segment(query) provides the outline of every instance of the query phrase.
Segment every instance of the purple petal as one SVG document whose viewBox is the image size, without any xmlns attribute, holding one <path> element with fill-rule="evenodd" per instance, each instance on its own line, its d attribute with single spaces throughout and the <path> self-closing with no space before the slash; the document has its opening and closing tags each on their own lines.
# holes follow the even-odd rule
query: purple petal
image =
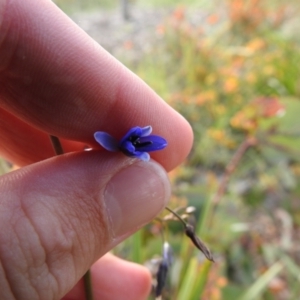
<svg viewBox="0 0 300 300">
<path fill-rule="evenodd" d="M 137 151 L 148 152 L 155 151 L 163 149 L 167 146 L 167 141 L 163 138 L 159 136 L 153 135 L 149 135 L 151 136 L 143 137 L 139 138 L 139 144 L 135 144 L 136 148 Z"/>
<path fill-rule="evenodd" d="M 142 131 L 141 127 L 137 126 L 132 128 L 124 135 L 125 136 L 121 139 L 120 144 L 120 145 L 122 144 L 132 136 L 135 136 L 140 137 L 142 133 Z"/>
<path fill-rule="evenodd" d="M 122 152 L 123 152 L 127 155 L 134 155 L 136 149 L 135 148 L 131 142 L 129 141 L 125 141 L 120 147 Z"/>
<path fill-rule="evenodd" d="M 141 132 L 141 137 L 149 136 L 150 135 L 152 131 L 152 127 L 151 126 L 148 126 L 141 128 L 142 134 Z"/>
<path fill-rule="evenodd" d="M 163 247 L 163 255 L 162 255 L 164 260 L 169 264 L 167 265 L 171 265 L 173 261 L 173 252 L 171 247 L 169 243 L 168 242 L 164 242 Z"/>
<path fill-rule="evenodd" d="M 150 155 L 146 152 L 141 152 L 137 151 L 134 153 L 134 157 L 138 158 L 144 161 L 149 161 L 150 159 Z"/>
<path fill-rule="evenodd" d="M 116 152 L 120 150 L 118 145 L 118 141 L 113 137 L 107 133 L 105 132 L 99 132 L 101 131 L 97 132 L 94 135 L 95 140 L 104 148 L 109 151 Z"/>
</svg>

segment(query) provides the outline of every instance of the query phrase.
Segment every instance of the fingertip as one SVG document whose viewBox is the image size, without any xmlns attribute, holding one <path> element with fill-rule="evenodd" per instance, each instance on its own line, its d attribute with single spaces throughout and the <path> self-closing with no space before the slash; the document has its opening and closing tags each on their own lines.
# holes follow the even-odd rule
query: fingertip
<svg viewBox="0 0 300 300">
<path fill-rule="evenodd" d="M 170 121 L 166 120 L 166 124 L 162 124 L 159 128 L 155 129 L 154 134 L 158 134 L 165 138 L 168 144 L 166 148 L 160 151 L 155 152 L 151 153 L 151 157 L 164 167 L 168 173 L 169 172 L 179 165 L 184 162 L 191 150 L 193 143 L 194 136 L 193 131 L 190 125 L 187 120 L 176 111 L 173 108 L 169 107 L 170 111 L 169 115 L 171 115 Z M 176 122 L 173 121 L 176 120 Z"/>
<path fill-rule="evenodd" d="M 152 281 L 150 272 L 146 267 L 132 262 L 126 261 L 110 254 L 107 254 L 93 265 L 92 269 L 92 273 L 94 277 L 95 286 L 99 286 L 99 282 L 106 284 L 107 290 L 99 288 L 95 288 L 95 293 L 96 299 L 119 300 L 117 299 L 130 300 L 134 299 L 139 300 L 146 299 L 151 290 L 151 285 Z"/>
<path fill-rule="evenodd" d="M 108 253 L 96 262 L 91 268 L 91 274 L 94 300 L 133 300 L 131 299 L 140 300 L 145 300 L 151 292 L 152 280 L 150 272 L 146 267 L 130 262 L 121 259 Z M 62 300 L 82 300 L 85 295 L 83 278 L 76 285 Z"/>
</svg>

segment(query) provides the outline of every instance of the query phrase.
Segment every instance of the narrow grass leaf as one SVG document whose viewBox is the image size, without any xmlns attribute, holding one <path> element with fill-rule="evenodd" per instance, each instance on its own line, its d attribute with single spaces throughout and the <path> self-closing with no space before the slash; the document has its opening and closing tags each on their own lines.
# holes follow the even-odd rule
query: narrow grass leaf
<svg viewBox="0 0 300 300">
<path fill-rule="evenodd" d="M 198 262 L 196 257 L 192 257 L 189 262 L 187 270 L 184 277 L 183 276 L 183 281 L 180 290 L 179 289 L 177 300 L 192 300 L 191 296 L 192 294 L 193 288 L 195 284 L 195 280 L 197 279 L 198 273 Z"/>
<path fill-rule="evenodd" d="M 194 286 L 191 299 L 201 299 L 202 294 L 205 288 L 207 280 L 208 280 L 209 272 L 212 265 L 211 261 L 205 260 L 202 265 L 200 269 L 198 274 L 195 277 L 195 286 Z"/>
<path fill-rule="evenodd" d="M 132 256 L 131 258 L 133 262 L 140 263 L 140 265 L 143 261 L 142 254 L 143 249 L 142 244 L 142 231 L 140 230 L 133 235 L 131 239 L 132 243 Z"/>
<path fill-rule="evenodd" d="M 266 272 L 257 279 L 254 283 L 245 293 L 241 298 L 240 300 L 249 300 L 258 299 L 262 294 L 267 287 L 271 280 L 277 276 L 282 270 L 284 266 L 281 262 L 277 262 L 271 266 Z"/>
<path fill-rule="evenodd" d="M 289 257 L 285 255 L 281 255 L 281 259 L 285 266 L 287 270 L 291 274 L 300 282 L 300 269 L 297 265 L 297 264 L 294 260 Z"/>
</svg>

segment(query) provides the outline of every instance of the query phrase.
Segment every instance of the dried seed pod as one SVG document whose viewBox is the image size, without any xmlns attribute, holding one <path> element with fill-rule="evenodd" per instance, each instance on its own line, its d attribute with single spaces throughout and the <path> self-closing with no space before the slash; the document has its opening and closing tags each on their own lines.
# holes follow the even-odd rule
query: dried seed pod
<svg viewBox="0 0 300 300">
<path fill-rule="evenodd" d="M 185 233 L 192 241 L 195 246 L 204 254 L 207 259 L 213 262 L 214 262 L 213 256 L 208 248 L 200 239 L 195 233 L 195 230 L 193 226 L 189 224 L 186 224 L 185 229 Z"/>
<path fill-rule="evenodd" d="M 173 210 L 168 207 L 165 207 L 166 211 L 167 210 L 175 216 L 176 216 L 178 220 L 182 222 L 183 225 L 185 230 L 185 234 L 190 238 L 195 246 L 204 254 L 207 259 L 213 262 L 214 262 L 213 256 L 212 255 L 210 251 L 207 247 L 196 234 L 195 231 L 194 226 L 193 226 L 185 221 L 183 217 L 179 215 L 176 211 Z"/>
</svg>

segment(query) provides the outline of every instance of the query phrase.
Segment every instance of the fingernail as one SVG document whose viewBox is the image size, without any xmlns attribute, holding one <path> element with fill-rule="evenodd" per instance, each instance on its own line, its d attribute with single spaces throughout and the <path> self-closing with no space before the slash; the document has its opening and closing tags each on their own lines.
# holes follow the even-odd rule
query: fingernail
<svg viewBox="0 0 300 300">
<path fill-rule="evenodd" d="M 170 184 L 165 170 L 156 162 L 151 161 L 149 162 L 138 162 L 129 166 L 118 173 L 108 183 L 104 192 L 104 202 L 106 207 L 108 220 L 113 237 L 117 237 L 135 231 L 150 221 L 164 208 L 168 201 L 170 196 Z"/>
</svg>

